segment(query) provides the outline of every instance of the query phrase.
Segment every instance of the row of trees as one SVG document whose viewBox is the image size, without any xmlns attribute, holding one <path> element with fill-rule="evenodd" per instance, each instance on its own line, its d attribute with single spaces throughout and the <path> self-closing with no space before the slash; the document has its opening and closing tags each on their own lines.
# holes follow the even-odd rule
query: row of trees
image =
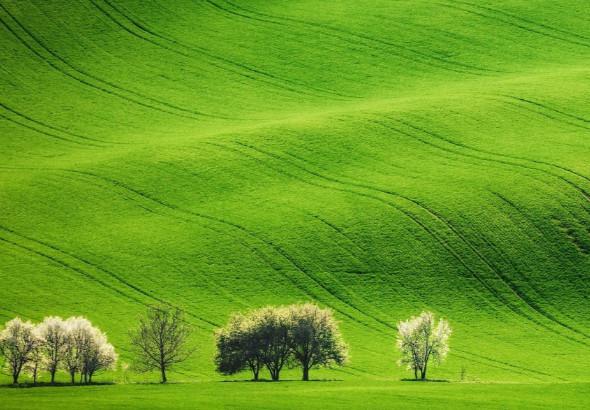
<svg viewBox="0 0 590 410">
<path fill-rule="evenodd" d="M 227 325 L 216 332 L 217 353 L 215 358 L 216 368 L 222 374 L 229 375 L 250 369 L 254 380 L 258 380 L 260 371 L 264 366 L 269 372 L 272 380 L 279 380 L 281 370 L 286 367 L 300 366 L 302 370 L 302 380 L 309 380 L 309 370 L 315 367 L 335 365 L 343 365 L 347 360 L 347 347 L 343 340 L 331 310 L 319 308 L 316 304 L 306 303 L 307 304 L 276 307 L 267 307 L 253 311 L 246 315 L 236 314 L 231 317 Z"/>
<path fill-rule="evenodd" d="M 258 380 L 262 369 L 267 368 L 272 380 L 279 380 L 281 369 L 299 366 L 302 370 L 302 380 L 309 380 L 310 369 L 345 364 L 348 359 L 348 351 L 331 310 L 323 309 L 311 303 L 261 308 L 245 314 L 234 314 L 226 325 L 215 333 L 217 351 L 215 361 L 217 371 L 228 376 L 247 370 L 251 371 L 254 380 Z M 83 317 L 72 317 L 65 320 L 58 317 L 47 317 L 38 325 L 16 318 L 8 322 L 0 333 L 0 353 L 16 385 L 23 370 L 28 372 L 36 383 L 40 371 L 48 371 L 53 385 L 58 369 L 66 371 L 74 384 L 78 373 L 81 383 L 91 383 L 93 375 L 100 370 L 114 369 L 117 359 L 114 347 L 109 343 L 105 334 Z M 130 333 L 130 340 L 135 352 L 136 370 L 158 370 L 163 384 L 167 381 L 167 371 L 174 365 L 187 359 L 194 351 L 187 343 L 191 330 L 181 310 L 164 307 L 152 307 L 140 321 L 138 327 Z M 448 354 L 451 329 L 447 321 L 441 318 L 437 323 L 431 312 L 423 312 L 418 316 L 398 323 L 397 345 L 401 353 L 400 366 L 406 366 L 416 377 L 425 381 L 429 365 L 441 363 Z"/>
<path fill-rule="evenodd" d="M 5 365 L 11 374 L 14 384 L 18 383 L 19 378 L 23 371 L 30 373 L 35 384 L 41 371 L 49 371 L 51 383 L 55 382 L 56 372 L 60 369 L 64 370 L 71 376 L 71 382 L 75 383 L 75 376 L 80 373 L 80 383 L 91 383 L 93 375 L 98 371 L 114 368 L 117 360 L 117 355 L 113 346 L 108 342 L 106 334 L 95 327 L 84 317 L 71 317 L 65 320 L 59 317 L 46 317 L 40 324 L 34 324 L 29 321 L 23 321 L 17 317 L 6 323 L 5 327 L 0 333 L 0 354 L 5 358 Z"/>
</svg>

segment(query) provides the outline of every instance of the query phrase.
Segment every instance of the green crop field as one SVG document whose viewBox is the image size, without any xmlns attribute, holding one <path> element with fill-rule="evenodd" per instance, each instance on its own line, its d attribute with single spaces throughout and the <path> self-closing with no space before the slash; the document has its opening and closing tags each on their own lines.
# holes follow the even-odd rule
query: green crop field
<svg viewBox="0 0 590 410">
<path fill-rule="evenodd" d="M 590 392 L 590 10 L 586 0 L 429 1 L 355 0 L 0 0 L 0 324 L 16 316 L 37 321 L 48 315 L 84 315 L 107 333 L 123 363 L 133 363 L 128 334 L 148 305 L 169 303 L 184 309 L 194 330 L 191 340 L 197 352 L 169 376 L 174 385 L 157 386 L 157 375 L 120 370 L 98 375 L 96 380 L 109 385 L 0 389 L 0 408 L 363 408 L 589 408 Z M 223 377 L 215 373 L 213 333 L 235 311 L 311 300 L 334 311 L 350 349 L 350 363 L 346 367 L 311 371 L 312 382 L 299 382 L 299 369 L 288 370 L 280 383 L 230 383 L 250 376 Z M 428 309 L 449 320 L 453 330 L 448 361 L 428 374 L 440 383 L 407 383 L 408 371 L 397 366 L 396 322 Z"/>
</svg>

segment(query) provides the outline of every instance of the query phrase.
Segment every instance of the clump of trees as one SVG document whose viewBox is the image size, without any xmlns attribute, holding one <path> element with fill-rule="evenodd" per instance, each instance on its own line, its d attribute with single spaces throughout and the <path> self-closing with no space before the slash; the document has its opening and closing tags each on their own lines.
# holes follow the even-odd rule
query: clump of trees
<svg viewBox="0 0 590 410">
<path fill-rule="evenodd" d="M 258 380 L 261 368 L 266 367 L 273 381 L 278 381 L 282 368 L 300 366 L 302 370 L 302 380 L 309 380 L 309 370 L 314 368 L 345 364 L 348 358 L 348 349 L 342 338 L 336 321 L 331 310 L 323 309 L 312 303 L 260 308 L 245 315 L 239 313 L 232 316 L 226 326 L 216 331 L 216 341 L 217 353 L 215 359 L 217 371 L 228 376 L 246 370 L 250 370 L 254 380 Z"/>
<path fill-rule="evenodd" d="M 397 345 L 400 350 L 402 355 L 399 361 L 399 366 L 405 366 L 414 373 L 415 380 L 419 375 L 421 380 L 426 380 L 427 370 L 430 363 L 440 364 L 446 357 L 449 350 L 448 340 L 451 334 L 451 329 L 447 320 L 441 319 L 436 323 L 434 314 L 430 312 L 423 312 L 417 317 L 413 317 L 405 321 L 400 321 L 397 326 L 398 332 L 397 341 Z"/>
<path fill-rule="evenodd" d="M 167 372 L 172 366 L 185 360 L 193 353 L 192 349 L 187 348 L 187 340 L 191 333 L 191 328 L 184 319 L 183 311 L 177 308 L 171 308 L 163 306 L 149 307 L 145 317 L 140 318 L 138 327 L 130 333 L 131 343 L 136 353 L 136 366 L 141 371 L 159 370 L 162 384 L 167 382 Z"/>
<path fill-rule="evenodd" d="M 59 317 L 47 317 L 40 323 L 36 325 L 28 321 L 23 321 L 18 317 L 7 322 L 0 334 L 0 353 L 4 358 L 5 364 L 12 377 L 14 384 L 18 384 L 19 378 L 24 370 L 30 374 L 35 384 L 41 371 L 49 372 L 51 384 L 55 384 L 55 375 L 60 368 L 69 373 L 73 385 L 75 383 L 76 375 L 80 374 L 80 383 L 92 383 L 93 376 L 100 371 L 114 368 L 118 357 L 113 346 L 109 343 L 106 335 L 85 318 L 81 317 L 72 317 L 65 320 Z"/>
</svg>

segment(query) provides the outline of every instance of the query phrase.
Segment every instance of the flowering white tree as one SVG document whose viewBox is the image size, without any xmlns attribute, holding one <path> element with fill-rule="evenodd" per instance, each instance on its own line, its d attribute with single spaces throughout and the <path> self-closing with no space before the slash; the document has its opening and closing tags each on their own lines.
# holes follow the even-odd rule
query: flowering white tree
<svg viewBox="0 0 590 410">
<path fill-rule="evenodd" d="M 0 353 L 5 358 L 5 362 L 11 374 L 14 384 L 18 384 L 19 377 L 25 365 L 30 362 L 36 349 L 39 347 L 39 341 L 35 327 L 30 321 L 24 322 L 18 317 L 6 323 L 4 328 L 0 333 Z"/>
<path fill-rule="evenodd" d="M 80 373 L 80 382 L 91 383 L 92 377 L 97 371 L 112 368 L 115 366 L 117 358 L 114 348 L 107 340 L 106 335 L 97 328 L 93 326 L 90 321 L 83 317 L 72 317 L 65 320 L 66 334 L 66 340 L 63 358 L 63 365 L 70 375 L 72 383 L 75 383 L 75 374 Z"/>
<path fill-rule="evenodd" d="M 41 344 L 40 349 L 44 357 L 43 366 L 50 374 L 50 379 L 52 385 L 55 381 L 55 375 L 64 358 L 64 354 L 66 349 L 67 335 L 67 328 L 63 318 L 51 316 L 44 319 L 37 327 L 37 331 L 38 335 L 41 340 Z"/>
<path fill-rule="evenodd" d="M 398 330 L 397 345 L 402 354 L 399 365 L 404 366 L 413 371 L 417 380 L 420 372 L 420 379 L 425 380 L 429 363 L 431 363 L 431 358 L 434 363 L 441 363 L 445 358 L 449 350 L 448 341 L 451 333 L 451 329 L 447 321 L 441 318 L 436 324 L 433 312 L 423 312 L 417 317 L 413 317 L 408 320 L 399 322 L 397 326 Z"/>
<path fill-rule="evenodd" d="M 39 338 L 35 346 L 31 352 L 29 361 L 25 364 L 23 369 L 30 375 L 33 380 L 33 384 L 36 385 L 38 380 L 38 376 L 46 361 L 46 358 L 43 352 L 42 347 L 42 340 Z M 36 333 L 38 329 L 36 327 L 35 331 Z"/>
<path fill-rule="evenodd" d="M 102 370 L 114 369 L 118 357 L 112 344 L 108 343 L 106 335 L 98 329 L 92 326 L 91 331 L 90 343 L 87 347 L 82 356 L 82 364 L 81 369 L 85 383 L 92 383 L 92 378 L 95 373 Z"/>
<path fill-rule="evenodd" d="M 82 356 L 86 345 L 88 341 L 88 335 L 91 325 L 89 321 L 82 317 L 70 317 L 65 321 L 66 333 L 66 340 L 63 358 L 63 367 L 69 374 L 71 379 L 71 383 L 74 384 L 76 374 L 82 369 L 81 366 Z"/>
</svg>

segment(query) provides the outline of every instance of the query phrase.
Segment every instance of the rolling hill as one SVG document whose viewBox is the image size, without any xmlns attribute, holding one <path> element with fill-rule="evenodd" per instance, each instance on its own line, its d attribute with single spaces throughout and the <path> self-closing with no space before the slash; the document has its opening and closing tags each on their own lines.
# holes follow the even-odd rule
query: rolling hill
<svg viewBox="0 0 590 410">
<path fill-rule="evenodd" d="M 184 308 L 195 328 L 194 342 L 199 352 L 175 374 L 179 381 L 222 380 L 213 370 L 213 331 L 235 311 L 267 305 L 313 300 L 334 310 L 351 349 L 351 365 L 342 369 L 315 371 L 314 376 L 361 383 L 398 380 L 408 373 L 396 366 L 395 323 L 427 308 L 448 319 L 454 329 L 449 362 L 432 372 L 433 378 L 478 382 L 531 383 L 590 382 L 590 14 L 585 1 L 388 1 L 358 2 L 202 0 L 0 1 L 0 323 L 17 315 L 37 321 L 50 314 L 86 316 L 107 332 L 125 362 L 131 361 L 127 331 L 149 304 L 170 303 Z"/>
</svg>

